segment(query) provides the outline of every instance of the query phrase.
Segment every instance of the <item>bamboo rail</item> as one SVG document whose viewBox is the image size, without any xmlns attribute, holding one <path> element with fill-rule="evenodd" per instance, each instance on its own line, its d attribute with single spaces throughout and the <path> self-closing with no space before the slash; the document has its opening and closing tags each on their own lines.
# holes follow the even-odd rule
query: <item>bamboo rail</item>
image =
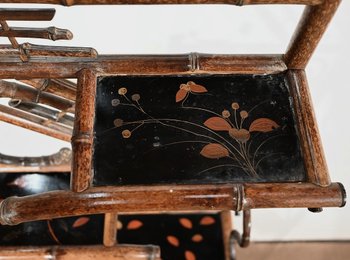
<svg viewBox="0 0 350 260">
<path fill-rule="evenodd" d="M 0 203 L 0 225 L 14 225 L 24 222 L 71 216 L 107 213 L 140 213 L 150 212 L 154 213 L 178 211 L 191 211 L 210 210 L 214 211 L 229 210 L 238 211 L 257 208 L 281 208 L 304 207 L 308 208 L 331 207 L 344 207 L 346 197 L 344 187 L 338 183 L 333 183 L 327 187 L 322 187 L 308 183 L 272 183 L 268 184 L 233 184 L 211 185 L 182 185 L 160 186 L 146 186 L 94 187 L 79 193 L 71 191 L 55 191 L 23 197 L 8 197 Z"/>
<path fill-rule="evenodd" d="M 287 67 L 282 59 L 282 55 L 218 55 L 191 53 L 192 54 L 174 55 L 117 55 L 105 56 L 101 55 L 96 58 L 88 58 L 84 59 L 78 58 L 63 58 L 59 60 L 53 57 L 40 58 L 24 63 L 18 60 L 3 58 L 0 62 L 0 78 L 7 79 L 13 78 L 20 79 L 51 78 L 76 78 L 80 70 L 85 69 L 95 70 L 99 75 L 108 74 L 149 75 L 166 75 L 200 73 L 206 74 L 210 73 L 227 74 L 270 74 L 285 71 Z"/>
</svg>

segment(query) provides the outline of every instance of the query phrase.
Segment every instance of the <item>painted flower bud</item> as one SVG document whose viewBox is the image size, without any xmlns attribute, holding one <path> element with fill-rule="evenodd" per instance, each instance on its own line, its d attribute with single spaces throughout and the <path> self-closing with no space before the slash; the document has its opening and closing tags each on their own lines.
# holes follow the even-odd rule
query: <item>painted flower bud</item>
<svg viewBox="0 0 350 260">
<path fill-rule="evenodd" d="M 116 127 L 119 127 L 123 125 L 123 120 L 118 118 L 119 119 L 115 119 L 114 122 L 113 122 Z"/>
<path fill-rule="evenodd" d="M 121 103 L 119 99 L 114 99 L 111 101 L 111 105 L 115 107 L 119 105 Z"/>
<path fill-rule="evenodd" d="M 240 115 L 242 119 L 244 119 L 248 117 L 248 112 L 244 110 L 240 112 Z"/>
<path fill-rule="evenodd" d="M 140 95 L 138 94 L 133 94 L 131 97 L 132 100 L 137 102 L 138 101 L 140 100 Z"/>
<path fill-rule="evenodd" d="M 222 112 L 222 116 L 225 118 L 229 118 L 231 115 L 229 111 L 227 110 L 223 110 Z"/>
<path fill-rule="evenodd" d="M 125 95 L 127 93 L 127 89 L 124 87 L 118 89 L 118 94 L 121 95 Z"/>
<path fill-rule="evenodd" d="M 123 138 L 125 138 L 126 139 L 131 137 L 131 132 L 130 131 L 126 129 L 127 130 L 123 130 L 122 133 Z"/>
<path fill-rule="evenodd" d="M 236 110 L 239 109 L 239 104 L 237 102 L 233 102 L 231 105 L 232 109 Z"/>
</svg>

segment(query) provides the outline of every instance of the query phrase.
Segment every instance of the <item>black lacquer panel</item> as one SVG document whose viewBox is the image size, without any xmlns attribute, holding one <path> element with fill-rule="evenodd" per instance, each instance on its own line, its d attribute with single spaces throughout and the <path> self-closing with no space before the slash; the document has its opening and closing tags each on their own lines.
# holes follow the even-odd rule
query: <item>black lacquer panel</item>
<svg viewBox="0 0 350 260">
<path fill-rule="evenodd" d="M 211 260 L 224 260 L 224 251 L 223 238 L 220 214 L 192 214 L 180 215 L 163 214 L 161 215 L 137 215 L 119 216 L 118 243 L 141 244 L 150 244 L 159 245 L 161 249 L 161 258 L 165 260 L 188 260 L 192 259 Z"/>
<path fill-rule="evenodd" d="M 295 126 L 295 120 L 285 74 L 274 75 L 222 75 L 180 76 L 111 76 L 98 78 L 96 105 L 94 151 L 94 185 L 152 184 L 163 183 L 193 183 L 260 182 L 289 182 L 304 181 L 306 176 Z"/>
<path fill-rule="evenodd" d="M 104 219 L 103 215 L 96 215 L 92 216 L 87 216 L 62 218 L 44 221 L 35 221 L 12 226 L 0 226 L 0 246 L 25 246 L 64 245 L 85 245 L 102 244 L 103 230 L 103 223 Z M 55 190 L 69 190 L 70 173 L 52 173 L 48 174 L 36 173 L 0 173 L 0 198 L 4 198 L 12 196 L 25 196 Z"/>
</svg>

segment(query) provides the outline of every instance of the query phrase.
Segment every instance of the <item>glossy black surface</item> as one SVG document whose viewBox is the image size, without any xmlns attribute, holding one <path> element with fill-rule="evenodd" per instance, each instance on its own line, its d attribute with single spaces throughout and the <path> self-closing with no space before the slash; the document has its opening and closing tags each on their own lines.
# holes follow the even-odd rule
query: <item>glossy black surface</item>
<svg viewBox="0 0 350 260">
<path fill-rule="evenodd" d="M 222 230 L 220 214 L 193 214 L 179 215 L 164 214 L 160 215 L 141 215 L 119 216 L 119 220 L 121 223 L 118 233 L 118 243 L 145 244 L 150 244 L 159 245 L 161 249 L 161 258 L 165 260 L 188 260 L 192 259 L 209 260 L 224 260 L 224 250 Z M 193 256 L 196 258 L 191 258 Z"/>
<path fill-rule="evenodd" d="M 289 182 L 304 181 L 306 176 L 295 127 L 295 120 L 285 74 L 274 75 L 217 75 L 205 76 L 111 76 L 98 78 L 96 106 L 94 153 L 94 185 L 154 184 L 161 183 L 195 183 L 258 182 Z"/>
<path fill-rule="evenodd" d="M 44 221 L 35 221 L 12 226 L 0 226 L 0 246 L 27 246 L 60 245 L 85 245 L 102 244 L 103 230 L 103 223 L 104 219 L 103 215 L 88 216 L 63 218 Z M 18 173 L 0 173 L 0 198 L 5 198 L 11 196 L 25 196 L 55 190 L 65 190 L 69 189 L 69 184 L 70 174 L 60 173 L 39 174 L 37 173 L 26 173 L 22 174 Z"/>
</svg>

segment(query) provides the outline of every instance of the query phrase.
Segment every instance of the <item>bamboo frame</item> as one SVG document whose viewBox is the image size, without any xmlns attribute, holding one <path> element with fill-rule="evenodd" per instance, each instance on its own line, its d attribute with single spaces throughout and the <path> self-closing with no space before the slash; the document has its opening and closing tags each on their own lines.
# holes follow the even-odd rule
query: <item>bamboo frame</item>
<svg viewBox="0 0 350 260">
<path fill-rule="evenodd" d="M 74 132 L 72 141 L 73 151 L 71 191 L 60 191 L 19 198 L 8 198 L 1 202 L 0 222 L 4 224 L 16 224 L 26 221 L 85 214 L 120 212 L 124 213 L 135 212 L 191 211 L 196 210 L 245 210 L 254 208 L 277 207 L 301 207 L 314 208 L 336 206 L 345 206 L 345 192 L 342 185 L 330 182 L 314 117 L 305 76 L 303 70 L 306 65 L 339 4 L 341 0 L 264 0 L 190 1 L 156 0 L 152 1 L 140 0 L 125 1 L 115 0 L 98 1 L 88 0 L 16 0 L 10 2 L 35 2 L 67 5 L 84 4 L 160 4 L 213 3 L 242 4 L 282 3 L 291 4 L 301 3 L 318 6 L 306 7 L 302 19 L 285 55 L 207 55 L 194 53 L 181 55 L 142 55 L 99 56 L 91 49 L 76 49 L 22 45 L 22 49 L 29 55 L 29 61 L 23 64 L 17 56 L 20 52 L 5 45 L 0 51 L 8 53 L 0 63 L 0 77 L 30 80 L 37 78 L 78 78 L 78 85 L 76 93 L 76 114 Z M 133 186 L 113 187 L 90 187 L 91 175 L 92 140 L 96 84 L 97 76 L 126 74 L 131 75 L 251 74 L 269 74 L 287 71 L 289 69 L 297 69 L 288 72 L 297 114 L 297 121 L 299 125 L 303 151 L 306 161 L 309 183 L 193 185 L 161 186 L 137 187 Z M 52 200 L 59 201 L 60 210 L 51 204 Z M 72 92 L 69 99 L 74 100 Z"/>
<path fill-rule="evenodd" d="M 292 70 L 288 72 L 290 88 L 297 119 L 299 134 L 301 141 L 301 145 L 302 149 L 309 182 L 322 186 L 328 186 L 331 182 L 327 166 L 320 136 L 316 120 L 315 114 L 313 110 L 312 102 L 308 87 L 305 71 L 301 70 Z"/>
<path fill-rule="evenodd" d="M 94 187 L 80 193 L 69 191 L 55 191 L 23 197 L 10 197 L 0 202 L 0 225 L 14 225 L 24 222 L 72 216 L 118 212 L 118 214 L 125 213 L 152 213 L 182 211 L 194 211 L 209 210 L 213 211 L 232 210 L 238 211 L 257 208 L 280 208 L 303 207 L 309 208 L 326 207 L 341 207 L 345 205 L 345 191 L 343 186 L 337 182 L 325 187 L 307 183 L 295 183 L 285 184 L 271 183 L 269 184 L 238 184 L 204 185 L 146 186 Z"/>
<path fill-rule="evenodd" d="M 125 245 L 121 244 L 116 246 L 107 248 L 102 246 L 54 246 L 32 247 L 1 247 L 0 254 L 0 259 L 5 260 L 21 259 L 32 260 L 45 260 L 49 259 L 62 260 L 94 260 L 98 259 L 111 260 L 160 260 L 160 248 L 156 246 L 150 245 L 143 246 L 139 245 Z"/>
</svg>

